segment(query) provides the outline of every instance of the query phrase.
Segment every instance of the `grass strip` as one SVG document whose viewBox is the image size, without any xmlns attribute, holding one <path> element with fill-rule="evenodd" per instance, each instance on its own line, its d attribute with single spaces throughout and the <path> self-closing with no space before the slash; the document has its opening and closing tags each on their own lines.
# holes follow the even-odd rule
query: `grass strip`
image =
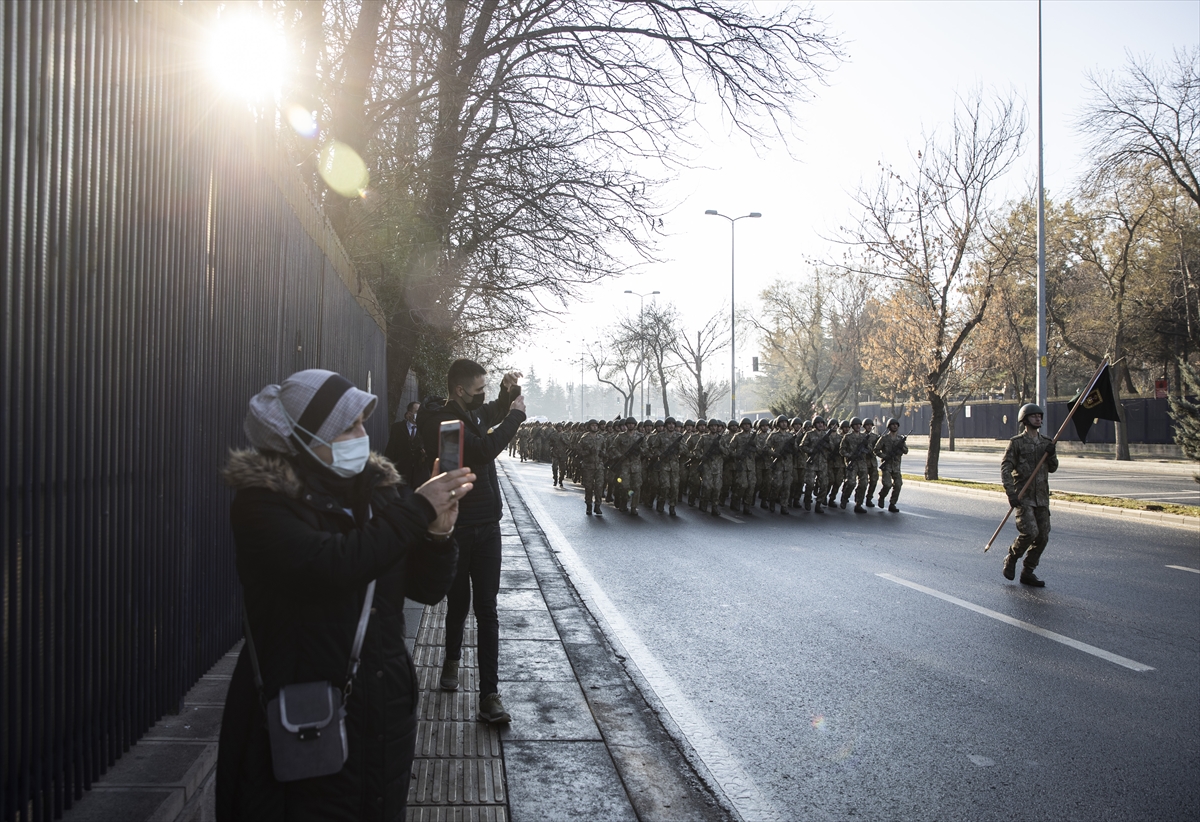
<svg viewBox="0 0 1200 822">
<path fill-rule="evenodd" d="M 1072 493 L 1052 490 L 1051 495 L 1052 499 L 1136 510 L 1142 510 L 1196 517 L 1200 517 L 1200 506 L 1196 506 L 1103 496 Z M 986 483 L 957 479 L 925 480 L 923 476 L 912 474 L 903 474 L 904 479 L 953 486 L 957 486 L 1004 493 L 1003 485 L 995 483 Z"/>
</svg>

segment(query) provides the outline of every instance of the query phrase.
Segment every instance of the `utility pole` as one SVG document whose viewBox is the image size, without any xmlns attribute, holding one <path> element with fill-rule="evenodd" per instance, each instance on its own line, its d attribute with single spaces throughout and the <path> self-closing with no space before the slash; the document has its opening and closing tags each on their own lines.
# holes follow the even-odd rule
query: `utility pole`
<svg viewBox="0 0 1200 822">
<path fill-rule="evenodd" d="M 759 218 L 763 215 L 757 211 L 737 217 L 729 217 L 714 209 L 705 210 L 705 215 L 721 217 L 729 221 L 731 229 L 731 385 L 730 389 L 731 399 L 731 406 L 730 419 L 736 419 L 736 320 L 735 293 L 735 229 L 737 221 L 746 218 Z"/>
</svg>

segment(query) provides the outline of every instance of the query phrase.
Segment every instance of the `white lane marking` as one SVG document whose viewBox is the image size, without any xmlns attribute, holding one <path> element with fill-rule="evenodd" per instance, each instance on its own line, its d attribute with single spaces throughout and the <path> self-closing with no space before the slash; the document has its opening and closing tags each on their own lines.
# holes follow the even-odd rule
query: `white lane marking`
<svg viewBox="0 0 1200 822">
<path fill-rule="evenodd" d="M 1200 574 L 1200 569 L 1192 568 L 1184 566 L 1172 565 L 1167 565 L 1164 567 L 1195 573 Z"/>
<path fill-rule="evenodd" d="M 945 601 L 1060 643 L 1137 672 L 1153 671 L 1154 668 L 1071 638 L 958 598 L 887 573 L 877 573 L 878 576 Z"/>
<path fill-rule="evenodd" d="M 909 510 L 905 509 L 900 512 L 906 516 L 915 516 L 913 517 L 932 519 L 936 517 L 928 515 L 919 514 Z"/>
<path fill-rule="evenodd" d="M 753 780 L 723 741 L 695 708 L 594 579 L 570 543 L 530 489 L 522 488 L 522 497 L 581 594 L 600 614 L 668 712 L 742 818 L 746 820 L 781 820 L 781 816 L 760 791 Z M 525 485 L 522 478 L 514 479 L 514 484 Z"/>
</svg>

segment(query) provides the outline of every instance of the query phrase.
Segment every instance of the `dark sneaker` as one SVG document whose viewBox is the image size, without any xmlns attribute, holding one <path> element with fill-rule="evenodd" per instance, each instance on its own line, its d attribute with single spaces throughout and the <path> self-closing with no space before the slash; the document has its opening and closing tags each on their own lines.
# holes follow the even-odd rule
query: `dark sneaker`
<svg viewBox="0 0 1200 822">
<path fill-rule="evenodd" d="M 1008 554 L 1004 560 L 1003 569 L 1003 576 L 1010 581 L 1015 579 L 1015 570 L 1017 558 L 1011 554 Z"/>
<path fill-rule="evenodd" d="M 499 693 L 494 693 L 480 697 L 477 720 L 494 724 L 506 724 L 511 722 L 511 717 L 504 708 Z"/>
<path fill-rule="evenodd" d="M 1032 587 L 1045 587 L 1045 582 L 1036 576 L 1032 570 L 1023 570 L 1020 576 L 1020 583 Z"/>
<path fill-rule="evenodd" d="M 459 687 L 459 674 L 458 676 L 460 662 L 457 660 L 446 660 L 443 666 L 440 679 L 440 685 L 441 689 L 449 691 L 457 691 Z"/>
</svg>

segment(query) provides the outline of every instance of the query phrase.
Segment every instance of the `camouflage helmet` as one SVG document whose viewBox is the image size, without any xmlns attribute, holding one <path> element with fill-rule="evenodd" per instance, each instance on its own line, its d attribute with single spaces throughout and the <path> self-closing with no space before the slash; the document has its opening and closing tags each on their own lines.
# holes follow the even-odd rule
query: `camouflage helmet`
<svg viewBox="0 0 1200 822">
<path fill-rule="evenodd" d="M 593 418 L 594 419 L 589 419 L 586 424 L 589 427 L 593 425 L 599 425 L 599 424 L 598 420 Z"/>
<path fill-rule="evenodd" d="M 781 427 L 789 424 L 788 419 L 782 415 L 778 415 L 772 423 L 777 427 Z"/>
<path fill-rule="evenodd" d="M 825 424 L 828 422 L 820 415 L 815 415 L 811 421 L 814 426 L 818 424 Z"/>
<path fill-rule="evenodd" d="M 769 429 L 771 425 L 771 421 L 767 418 L 762 418 L 758 420 L 757 427 L 760 429 Z"/>
<path fill-rule="evenodd" d="M 793 427 L 802 426 L 804 421 L 803 419 L 797 416 L 790 419 L 790 425 Z"/>
<path fill-rule="evenodd" d="M 637 425 L 638 423 L 634 417 L 630 416 L 623 421 L 623 425 Z"/>
<path fill-rule="evenodd" d="M 696 423 L 695 422 L 695 421 L 691 419 L 687 419 L 684 423 L 684 427 L 694 427 Z"/>
<path fill-rule="evenodd" d="M 875 423 L 874 419 L 869 417 L 863 419 L 862 423 L 863 427 L 874 427 Z"/>
<path fill-rule="evenodd" d="M 889 418 L 886 428 L 887 427 L 890 429 L 894 424 L 899 429 L 900 423 L 899 419 L 892 417 L 894 418 Z"/>
<path fill-rule="evenodd" d="M 1044 411 L 1039 405 L 1032 403 L 1027 403 L 1020 408 L 1018 415 L 1018 422 L 1023 423 L 1027 416 L 1035 414 L 1044 416 Z"/>
<path fill-rule="evenodd" d="M 664 425 L 678 425 L 677 421 L 672 417 L 668 416 L 664 421 Z"/>
<path fill-rule="evenodd" d="M 726 424 L 720 420 L 715 418 L 710 418 L 707 424 L 710 427 L 719 427 L 723 428 Z"/>
<path fill-rule="evenodd" d="M 739 427 L 739 423 L 735 420 L 730 419 L 726 426 L 728 430 L 734 430 Z"/>
<path fill-rule="evenodd" d="M 842 420 L 840 423 L 840 429 L 849 429 L 851 426 L 850 420 Z"/>
<path fill-rule="evenodd" d="M 851 427 L 861 427 L 863 423 L 862 419 L 858 417 L 853 417 L 850 421 Z"/>
<path fill-rule="evenodd" d="M 743 417 L 738 425 L 742 426 L 749 425 L 753 425 L 752 421 L 747 417 Z"/>
<path fill-rule="evenodd" d="M 807 419 L 802 422 L 802 429 L 806 431 L 811 430 L 812 426 L 812 421 Z"/>
</svg>

